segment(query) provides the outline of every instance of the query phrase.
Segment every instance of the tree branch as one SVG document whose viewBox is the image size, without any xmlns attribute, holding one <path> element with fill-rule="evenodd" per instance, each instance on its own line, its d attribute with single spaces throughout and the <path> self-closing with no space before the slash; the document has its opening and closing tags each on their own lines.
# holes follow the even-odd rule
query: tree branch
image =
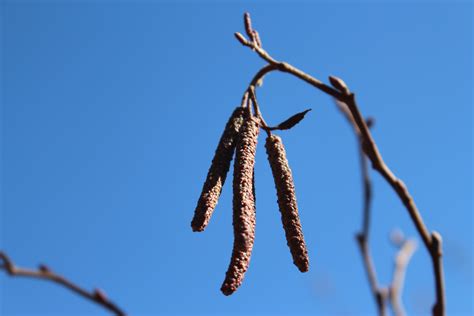
<svg viewBox="0 0 474 316">
<path fill-rule="evenodd" d="M 375 266 L 371 255 L 368 241 L 369 241 L 370 216 L 372 197 L 372 185 L 367 160 L 362 148 L 362 142 L 360 136 L 360 132 L 346 104 L 335 99 L 335 102 L 338 108 L 347 120 L 349 124 L 353 129 L 357 140 L 363 187 L 363 218 L 361 231 L 355 235 L 362 257 L 369 285 L 380 316 L 386 315 L 386 300 L 388 296 L 387 291 L 379 286 Z M 373 122 L 372 118 L 367 121 Z M 371 123 L 367 125 L 373 125 Z"/>
<path fill-rule="evenodd" d="M 399 251 L 396 256 L 395 260 L 395 264 L 392 281 L 391 285 L 389 289 L 389 296 L 392 308 L 395 316 L 402 316 L 406 314 L 402 303 L 401 294 L 403 288 L 407 266 L 412 256 L 416 250 L 417 246 L 416 240 L 411 239 L 403 241 Z"/>
<path fill-rule="evenodd" d="M 5 253 L 0 251 L 0 262 L 1 260 L 0 270 L 4 270 L 10 277 L 24 277 L 40 279 L 50 281 L 61 285 L 67 288 L 73 292 L 101 306 L 119 316 L 126 316 L 126 313 L 120 309 L 117 305 L 110 301 L 102 290 L 96 289 L 92 292 L 88 292 L 64 277 L 53 272 L 45 265 L 40 265 L 37 270 L 28 269 L 17 267 L 9 257 Z"/>
<path fill-rule="evenodd" d="M 444 284 L 442 260 L 442 245 L 440 235 L 436 233 L 431 234 L 424 223 L 418 209 L 405 184 L 401 180 L 397 178 L 385 163 L 374 141 L 367 125 L 360 112 L 355 99 L 355 96 L 341 79 L 334 77 L 330 77 L 330 81 L 333 87 L 325 84 L 319 80 L 285 62 L 277 61 L 266 52 L 252 36 L 249 41 L 241 33 L 234 33 L 240 43 L 250 48 L 258 54 L 261 58 L 265 60 L 268 64 L 257 73 L 252 80 L 247 91 L 252 87 L 255 87 L 260 80 L 268 73 L 275 70 L 288 73 L 304 81 L 347 105 L 360 135 L 362 147 L 364 152 L 370 160 L 374 169 L 379 172 L 395 191 L 407 210 L 432 260 L 436 286 L 436 301 L 432 311 L 434 316 L 445 316 L 445 303 Z M 246 13 L 246 30 L 253 35 L 253 30 L 251 29 L 250 16 Z"/>
</svg>

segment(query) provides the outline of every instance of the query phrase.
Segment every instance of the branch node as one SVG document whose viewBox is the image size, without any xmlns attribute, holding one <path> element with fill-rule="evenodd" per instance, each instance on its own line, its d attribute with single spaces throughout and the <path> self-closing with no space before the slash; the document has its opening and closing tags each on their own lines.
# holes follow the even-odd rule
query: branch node
<svg viewBox="0 0 474 316">
<path fill-rule="evenodd" d="M 432 241 L 432 250 L 438 257 L 442 257 L 443 253 L 442 252 L 442 237 L 440 233 L 436 231 L 433 231 L 431 235 Z"/>
<path fill-rule="evenodd" d="M 45 264 L 41 264 L 38 266 L 38 270 L 43 273 L 50 273 L 51 271 L 51 269 L 47 266 Z"/>
<path fill-rule="evenodd" d="M 255 30 L 253 30 L 254 40 L 256 45 L 261 48 L 262 47 L 262 43 L 258 32 Z"/>
<path fill-rule="evenodd" d="M 365 244 L 366 239 L 364 234 L 362 233 L 356 233 L 355 237 L 359 244 L 362 245 L 364 242 Z"/>
<path fill-rule="evenodd" d="M 108 299 L 106 293 L 102 290 L 98 288 L 97 287 L 94 291 L 94 296 L 98 301 L 103 302 L 103 303 L 108 301 Z"/>
</svg>

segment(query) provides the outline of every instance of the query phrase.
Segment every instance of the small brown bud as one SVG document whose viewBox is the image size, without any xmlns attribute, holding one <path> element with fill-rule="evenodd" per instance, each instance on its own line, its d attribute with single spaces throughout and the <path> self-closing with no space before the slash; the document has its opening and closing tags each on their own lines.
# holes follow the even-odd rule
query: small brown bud
<svg viewBox="0 0 474 316">
<path fill-rule="evenodd" d="M 366 124 L 369 129 L 373 127 L 375 124 L 375 119 L 372 117 L 368 117 L 366 120 Z"/>
<path fill-rule="evenodd" d="M 94 296 L 98 301 L 103 302 L 107 302 L 108 300 L 106 293 L 102 290 L 98 288 L 94 290 Z"/>
<path fill-rule="evenodd" d="M 349 90 L 347 86 L 343 80 L 337 77 L 333 76 L 329 76 L 329 80 L 331 84 L 331 85 L 344 94 L 348 95 L 349 94 Z"/>
<path fill-rule="evenodd" d="M 44 272 L 42 273 L 47 273 L 51 272 L 50 268 L 47 266 L 43 264 L 40 264 L 38 267 L 39 271 Z"/>
<path fill-rule="evenodd" d="M 235 148 L 237 137 L 243 121 L 245 109 L 241 107 L 237 107 L 232 114 L 226 125 L 225 129 L 221 137 L 209 170 L 199 199 L 195 211 L 191 224 L 193 231 L 203 231 L 207 225 L 219 199 L 231 163 Z"/>
<path fill-rule="evenodd" d="M 290 249 L 294 263 L 302 273 L 309 270 L 309 259 L 300 222 L 295 192 L 294 184 L 291 171 L 287 161 L 286 154 L 281 138 L 275 135 L 269 135 L 266 140 L 266 148 L 269 162 L 271 167 L 277 193 L 279 209 L 281 213 L 281 217 L 287 241 L 287 244 Z"/>
<path fill-rule="evenodd" d="M 221 289 L 224 295 L 230 295 L 236 291 L 243 281 L 244 275 L 248 268 L 254 243 L 256 218 L 255 211 L 255 200 L 254 171 L 255 157 L 259 127 L 258 122 L 252 117 L 247 117 L 247 119 L 242 127 L 236 150 L 236 159 L 234 165 L 233 194 L 233 214 L 234 244 L 230 263 L 223 283 Z"/>
</svg>

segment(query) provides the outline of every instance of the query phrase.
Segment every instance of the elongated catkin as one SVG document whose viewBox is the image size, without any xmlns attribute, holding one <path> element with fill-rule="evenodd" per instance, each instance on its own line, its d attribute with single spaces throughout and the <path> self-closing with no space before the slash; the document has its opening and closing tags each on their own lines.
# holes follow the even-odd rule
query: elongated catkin
<svg viewBox="0 0 474 316">
<path fill-rule="evenodd" d="M 207 225 L 219 199 L 233 156 L 239 131 L 243 123 L 245 109 L 241 107 L 237 107 L 232 114 L 227 123 L 219 142 L 205 181 L 200 197 L 197 204 L 191 226 L 193 231 L 203 231 Z"/>
<path fill-rule="evenodd" d="M 299 217 L 294 184 L 291 171 L 287 161 L 286 154 L 281 138 L 275 135 L 271 135 L 267 137 L 265 146 L 272 171 L 278 198 L 278 203 L 281 214 L 282 221 L 288 245 L 292 255 L 294 263 L 302 273 L 309 270 L 309 261 L 308 254 L 304 239 Z"/>
<path fill-rule="evenodd" d="M 234 242 L 231 260 L 221 290 L 226 295 L 230 295 L 235 292 L 242 282 L 250 261 L 251 254 L 254 244 L 256 216 L 255 211 L 254 171 L 255 157 L 259 127 L 257 121 L 252 117 L 248 117 L 242 127 L 236 149 L 236 159 L 234 163 L 233 195 L 233 216 Z"/>
</svg>

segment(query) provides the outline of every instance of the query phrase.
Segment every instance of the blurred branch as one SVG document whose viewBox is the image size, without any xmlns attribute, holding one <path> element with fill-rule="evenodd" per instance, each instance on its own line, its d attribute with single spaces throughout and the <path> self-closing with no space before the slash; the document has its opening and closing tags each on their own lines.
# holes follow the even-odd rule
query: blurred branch
<svg viewBox="0 0 474 316">
<path fill-rule="evenodd" d="M 410 259 L 417 247 L 416 241 L 412 239 L 404 241 L 400 234 L 394 237 L 392 242 L 401 247 L 395 259 L 395 267 L 392 282 L 388 289 L 381 288 L 378 283 L 374 264 L 370 252 L 369 243 L 368 245 L 371 217 L 372 186 L 367 159 L 362 149 L 362 147 L 359 130 L 346 104 L 336 100 L 336 105 L 352 126 L 357 137 L 363 187 L 363 216 L 362 229 L 356 236 L 363 259 L 364 265 L 368 279 L 368 281 L 376 303 L 379 315 L 386 315 L 386 310 L 387 300 L 390 301 L 393 311 L 396 316 L 401 316 L 405 315 L 401 297 L 405 276 L 406 269 Z M 366 123 L 369 128 L 373 126 L 374 122 L 373 118 L 367 118 Z"/>
<path fill-rule="evenodd" d="M 357 139 L 363 187 L 363 215 L 362 228 L 360 232 L 356 234 L 356 238 L 362 257 L 369 285 L 377 307 L 378 315 L 382 316 L 386 315 L 386 303 L 388 295 L 386 289 L 380 287 L 377 278 L 377 274 L 370 251 L 369 244 L 369 237 L 371 214 L 372 192 L 372 186 L 367 159 L 363 151 L 359 130 L 348 108 L 345 103 L 335 100 L 336 104 L 338 108 L 347 120 L 353 129 Z M 373 123 L 373 119 L 369 118 L 367 121 L 371 127 Z"/>
<path fill-rule="evenodd" d="M 400 249 L 395 258 L 395 264 L 391 286 L 389 288 L 389 297 L 390 301 L 393 311 L 394 315 L 398 316 L 402 316 L 406 314 L 403 307 L 402 298 L 402 293 L 405 277 L 407 267 L 409 262 L 417 247 L 416 241 L 412 239 L 407 239 L 409 240 L 404 240 L 401 244 Z"/>
<path fill-rule="evenodd" d="M 245 26 L 249 39 L 240 33 L 235 33 L 235 37 L 243 45 L 250 48 L 254 51 L 264 60 L 268 63 L 253 78 L 245 92 L 246 93 L 260 85 L 265 75 L 271 72 L 276 71 L 288 73 L 306 82 L 316 88 L 336 99 L 337 101 L 345 104 L 359 136 L 362 150 L 370 161 L 374 169 L 379 172 L 396 193 L 405 207 L 423 242 L 431 258 L 434 273 L 436 288 L 436 301 L 432 310 L 434 316 L 445 316 L 445 300 L 444 281 L 442 259 L 442 242 L 441 235 L 436 232 L 430 232 L 424 223 L 420 213 L 404 182 L 395 176 L 388 166 L 386 165 L 356 102 L 355 95 L 341 79 L 331 76 L 329 80 L 332 87 L 305 73 L 301 70 L 285 62 L 277 61 L 267 52 L 262 48 L 260 36 L 258 36 L 258 41 L 254 34 L 259 34 L 252 27 L 249 13 L 245 13 Z"/>
<path fill-rule="evenodd" d="M 126 316 L 126 313 L 120 309 L 120 308 L 107 298 L 106 294 L 101 289 L 96 289 L 92 292 L 88 292 L 64 277 L 53 272 L 46 265 L 40 265 L 37 270 L 23 268 L 17 267 L 9 257 L 5 253 L 0 251 L 0 270 L 4 270 L 10 277 L 23 277 L 40 279 L 50 281 L 61 285 L 67 288 L 73 292 L 101 306 L 119 316 Z"/>
</svg>

